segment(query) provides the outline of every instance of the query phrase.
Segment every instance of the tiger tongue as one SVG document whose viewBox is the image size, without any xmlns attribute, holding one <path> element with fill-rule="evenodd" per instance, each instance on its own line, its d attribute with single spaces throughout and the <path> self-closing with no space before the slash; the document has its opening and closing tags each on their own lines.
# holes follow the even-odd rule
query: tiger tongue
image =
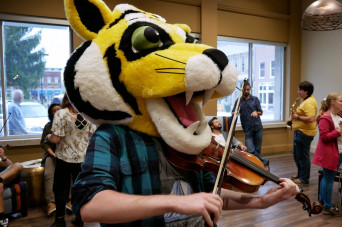
<svg viewBox="0 0 342 227">
<path fill-rule="evenodd" d="M 186 104 L 185 96 L 181 95 L 176 95 L 178 96 L 173 96 L 167 97 L 167 100 L 174 113 L 175 113 L 178 118 L 183 125 L 183 126 L 187 127 L 199 120 L 196 113 L 194 108 L 191 102 L 187 105 Z"/>
</svg>

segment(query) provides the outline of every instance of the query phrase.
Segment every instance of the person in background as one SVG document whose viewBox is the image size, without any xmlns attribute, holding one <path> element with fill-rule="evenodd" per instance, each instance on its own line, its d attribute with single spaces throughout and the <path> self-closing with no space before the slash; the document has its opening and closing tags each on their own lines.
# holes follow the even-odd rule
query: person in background
<svg viewBox="0 0 342 227">
<path fill-rule="evenodd" d="M 314 137 L 317 133 L 317 124 L 315 119 L 318 107 L 315 99 L 312 95 L 314 90 L 313 84 L 307 81 L 304 81 L 298 84 L 298 93 L 301 99 L 303 100 L 298 107 L 295 112 L 291 115 L 291 119 L 293 119 L 292 127 L 294 131 L 293 146 L 293 154 L 296 165 L 298 170 L 296 176 L 291 176 L 291 179 L 297 184 L 309 184 L 311 163 L 310 158 L 310 149 L 311 143 Z"/>
<path fill-rule="evenodd" d="M 23 114 L 20 107 L 20 103 L 24 100 L 24 95 L 22 91 L 22 90 L 17 89 L 19 90 L 14 90 L 12 94 L 12 102 L 9 104 L 8 109 L 9 130 L 9 135 L 17 135 L 28 134 L 28 133 L 25 128 L 25 122 Z"/>
<path fill-rule="evenodd" d="M 81 164 L 83 163 L 90 136 L 95 131 L 96 127 L 81 116 L 72 106 L 66 94 L 65 95 L 61 104 L 61 109 L 55 114 L 51 130 L 52 133 L 47 135 L 46 139 L 51 142 L 57 144 L 55 153 L 56 155 L 56 165 L 55 169 L 53 189 L 55 197 L 56 209 L 55 222 L 50 226 L 55 227 L 66 227 L 65 218 L 64 220 L 66 201 L 68 200 L 70 189 L 70 181 L 72 184 L 81 170 Z M 82 220 L 77 218 L 72 219 L 72 223 L 77 226 L 83 226 Z"/>
<path fill-rule="evenodd" d="M 23 168 L 22 164 L 18 163 L 12 163 L 12 161 L 5 156 L 5 151 L 1 146 L 0 151 L 0 159 L 1 157 L 0 164 L 0 227 L 5 227 L 9 226 L 8 222 L 8 218 L 6 218 L 4 213 L 5 211 L 4 197 L 3 196 L 4 190 L 4 186 L 12 181 L 17 177 L 18 177 L 20 173 Z"/>
<path fill-rule="evenodd" d="M 224 131 L 221 131 L 222 127 L 221 123 L 218 121 L 217 117 L 213 117 L 208 123 L 211 129 L 211 130 L 216 142 L 218 142 L 220 145 L 225 146 L 227 141 L 228 133 Z M 238 140 L 233 136 L 232 139 L 232 146 L 240 149 L 243 151 L 247 151 L 247 147 L 243 145 L 243 143 Z"/>
<path fill-rule="evenodd" d="M 54 115 L 60 108 L 59 104 L 54 103 L 49 106 L 48 111 L 49 122 L 45 126 L 42 135 L 40 143 L 45 152 L 41 163 L 44 168 L 44 184 L 45 198 L 47 205 L 47 216 L 52 215 L 56 210 L 53 188 L 55 165 L 56 153 L 55 155 L 56 144 L 50 142 L 45 139 L 48 134 L 51 134 L 51 129 Z"/>
<path fill-rule="evenodd" d="M 245 81 L 243 93 L 243 96 L 241 100 L 240 113 L 241 124 L 245 135 L 245 143 L 248 149 L 248 152 L 252 154 L 261 160 L 265 166 L 269 166 L 269 160 L 261 156 L 261 151 L 263 132 L 263 128 L 262 123 L 260 117 L 263 113 L 258 97 L 254 96 L 250 94 L 251 87 L 249 83 Z M 235 114 L 236 107 L 238 99 L 236 100 L 234 106 L 232 110 L 232 114 Z"/>
<path fill-rule="evenodd" d="M 337 171 L 341 162 L 342 144 L 342 116 L 340 112 L 342 111 L 342 96 L 337 93 L 330 93 L 321 103 L 320 113 L 317 117 L 319 132 L 319 138 L 315 154 L 312 163 L 323 167 L 323 177 L 320 183 L 320 188 L 319 199 L 323 204 L 323 214 L 335 216 L 342 216 L 342 213 L 332 205 L 332 195 L 334 179 L 336 177 Z"/>
</svg>

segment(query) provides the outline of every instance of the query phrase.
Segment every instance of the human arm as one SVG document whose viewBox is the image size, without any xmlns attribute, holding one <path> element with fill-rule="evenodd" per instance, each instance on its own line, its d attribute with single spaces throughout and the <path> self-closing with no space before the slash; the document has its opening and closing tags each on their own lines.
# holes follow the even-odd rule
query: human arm
<svg viewBox="0 0 342 227">
<path fill-rule="evenodd" d="M 56 135 L 53 133 L 49 134 L 46 136 L 46 138 L 49 142 L 57 144 L 59 141 L 61 137 Z"/>
<path fill-rule="evenodd" d="M 5 152 L 6 151 L 2 148 L 0 148 L 0 156 L 1 160 L 0 162 L 0 166 L 5 168 L 11 165 L 12 163 L 12 161 L 6 157 Z"/>
<path fill-rule="evenodd" d="M 305 123 L 311 123 L 315 121 L 316 120 L 317 106 L 316 102 L 311 99 L 308 99 L 303 105 L 298 108 L 296 112 L 292 114 L 292 119 L 296 120 L 297 121 L 301 121 Z"/>
<path fill-rule="evenodd" d="M 56 147 L 46 139 L 46 136 L 51 133 L 51 125 L 52 125 L 49 121 L 45 126 L 43 130 L 43 131 L 40 142 L 41 147 L 51 156 L 53 157 L 57 157 L 56 156 L 53 150 Z"/>
<path fill-rule="evenodd" d="M 329 143 L 333 141 L 338 137 L 341 135 L 341 126 L 339 129 L 335 129 L 334 123 L 326 118 L 325 117 L 321 117 L 319 120 L 318 124 L 319 130 L 319 136 L 323 143 Z"/>
<path fill-rule="evenodd" d="M 222 188 L 221 195 L 223 202 L 223 210 L 248 209 L 264 209 L 269 207 L 279 202 L 287 200 L 295 196 L 300 192 L 298 186 L 292 181 L 290 179 L 280 178 L 279 180 L 281 183 L 273 188 L 270 189 L 266 194 L 262 195 L 256 195 L 244 193 L 223 189 Z"/>
<path fill-rule="evenodd" d="M 174 195 L 151 195 L 147 196 L 131 195 L 111 190 L 105 190 L 98 193 L 87 203 L 82 207 L 80 212 L 83 220 L 87 222 L 121 223 L 144 219 L 150 217 L 161 215 L 169 212 L 173 212 L 181 214 L 195 214 L 202 215 L 207 223 L 212 227 L 212 222 L 210 218 L 210 214 L 215 214 L 214 223 L 216 223 L 221 215 L 223 203 L 220 197 L 211 193 L 198 193 L 184 196 Z"/>
<path fill-rule="evenodd" d="M 295 114 L 292 114 L 292 119 L 303 121 L 305 123 L 311 123 L 315 120 L 315 116 L 303 116 L 296 114 L 298 113 L 293 113 Z"/>
<path fill-rule="evenodd" d="M 46 140 L 47 140 L 52 143 L 57 144 L 61 138 L 65 136 L 65 125 L 67 124 L 65 118 L 65 117 L 67 113 L 63 108 L 55 113 L 54 118 L 51 129 L 51 133 L 46 136 Z"/>
<path fill-rule="evenodd" d="M 237 98 L 234 104 L 233 108 L 231 112 L 232 112 L 232 116 L 234 116 L 237 103 Z"/>
<path fill-rule="evenodd" d="M 239 147 L 241 150 L 246 151 L 247 151 L 247 147 L 243 145 L 243 143 L 237 139 L 235 138 L 237 137 L 233 136 L 232 141 L 232 145 L 236 147 Z"/>
<path fill-rule="evenodd" d="M 257 118 L 257 117 L 262 115 L 263 113 L 260 103 L 259 99 L 256 97 L 254 98 L 255 102 L 255 109 L 251 114 L 252 117 Z"/>
</svg>

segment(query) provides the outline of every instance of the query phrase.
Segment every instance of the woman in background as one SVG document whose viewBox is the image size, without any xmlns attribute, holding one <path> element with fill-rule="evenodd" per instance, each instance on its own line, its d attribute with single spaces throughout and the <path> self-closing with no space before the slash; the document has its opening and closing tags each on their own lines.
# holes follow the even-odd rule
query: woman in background
<svg viewBox="0 0 342 227">
<path fill-rule="evenodd" d="M 330 93 L 321 103 L 321 107 L 319 115 L 318 114 L 317 119 L 319 130 L 319 138 L 315 154 L 312 163 L 323 167 L 323 177 L 320 183 L 320 188 L 319 199 L 323 204 L 323 214 L 335 216 L 342 216 L 342 215 L 332 204 L 332 195 L 334 179 L 337 173 L 337 171 L 341 162 L 342 144 L 342 121 L 341 123 L 342 116 L 340 113 L 342 110 L 342 96 L 337 93 Z"/>
<path fill-rule="evenodd" d="M 49 216 L 53 214 L 56 210 L 55 200 L 53 191 L 53 187 L 55 167 L 55 163 L 56 153 L 55 155 L 56 144 L 52 143 L 45 139 L 48 134 L 51 134 L 51 129 L 54 116 L 56 112 L 60 109 L 60 104 L 54 103 L 49 106 L 48 111 L 49 122 L 45 126 L 42 135 L 40 143 L 45 152 L 42 161 L 41 166 L 44 167 L 44 180 L 45 198 L 47 205 L 47 215 Z"/>
<path fill-rule="evenodd" d="M 57 144 L 56 151 L 56 164 L 53 189 L 56 203 L 56 212 L 55 221 L 51 227 L 65 227 L 66 225 L 64 217 L 65 215 L 65 207 L 70 191 L 70 180 L 73 183 L 81 169 L 81 165 L 84 159 L 90 136 L 95 131 L 96 127 L 92 124 L 84 119 L 72 106 L 66 94 L 65 95 L 61 104 L 62 109 L 55 113 L 51 131 L 53 132 L 45 137 L 51 142 Z M 82 220 L 75 218 L 71 222 L 77 226 L 83 226 Z"/>
</svg>

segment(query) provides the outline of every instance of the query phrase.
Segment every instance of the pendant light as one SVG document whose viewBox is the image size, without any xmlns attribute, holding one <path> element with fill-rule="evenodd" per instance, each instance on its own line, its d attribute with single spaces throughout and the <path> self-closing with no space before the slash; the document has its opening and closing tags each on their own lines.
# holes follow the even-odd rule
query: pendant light
<svg viewBox="0 0 342 227">
<path fill-rule="evenodd" d="M 305 11 L 302 18 L 302 29 L 310 31 L 328 31 L 333 30 L 342 29 L 342 4 L 335 0 L 317 0 L 310 5 Z"/>
</svg>

